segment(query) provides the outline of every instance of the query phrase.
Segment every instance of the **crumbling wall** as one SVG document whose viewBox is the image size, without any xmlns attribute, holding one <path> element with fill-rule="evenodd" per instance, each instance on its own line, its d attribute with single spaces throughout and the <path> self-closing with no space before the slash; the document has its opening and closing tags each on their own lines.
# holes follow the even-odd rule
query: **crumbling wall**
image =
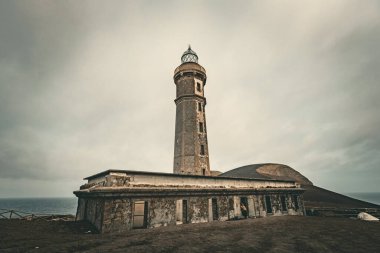
<svg viewBox="0 0 380 253">
<path fill-rule="evenodd" d="M 249 211 L 248 216 L 251 217 L 256 217 L 256 211 L 255 206 L 254 199 L 253 197 L 255 196 L 248 196 L 248 213 Z"/>
<path fill-rule="evenodd" d="M 233 196 L 234 204 L 234 217 L 241 217 L 242 213 L 241 215 L 240 201 L 240 197 L 238 196 Z"/>
<path fill-rule="evenodd" d="M 91 198 L 87 198 L 86 203 L 87 201 L 85 214 L 86 220 L 90 221 L 100 232 L 102 229 L 102 222 L 104 206 L 104 201 L 103 199 Z"/>
<path fill-rule="evenodd" d="M 279 216 L 283 214 L 282 212 L 281 203 L 280 195 L 278 194 L 272 194 L 271 197 L 272 208 L 272 212 L 274 216 Z"/>
<path fill-rule="evenodd" d="M 190 197 L 189 200 L 188 215 L 190 223 L 197 223 L 208 222 L 208 198 L 206 197 Z"/>
<path fill-rule="evenodd" d="M 132 225 L 132 203 L 131 199 L 107 199 L 104 204 L 103 224 L 102 233 L 115 232 L 120 232 L 125 231 L 131 229 Z"/>
<path fill-rule="evenodd" d="M 85 220 L 86 216 L 85 218 L 86 212 L 86 200 L 83 198 L 78 198 L 78 203 L 76 216 L 76 220 L 78 221 Z"/>
<path fill-rule="evenodd" d="M 154 198 L 148 201 L 148 208 L 149 212 L 148 219 L 148 227 L 155 227 L 171 225 L 175 225 L 176 223 L 176 199 L 172 198 Z"/>
<path fill-rule="evenodd" d="M 220 196 L 217 198 L 218 204 L 218 212 L 219 216 L 218 220 L 220 221 L 224 221 L 228 220 L 229 216 L 229 208 L 228 197 L 226 196 Z"/>
<path fill-rule="evenodd" d="M 266 217 L 267 215 L 266 208 L 265 204 L 264 195 L 258 195 L 257 198 L 258 202 L 258 206 L 260 217 Z"/>
<path fill-rule="evenodd" d="M 235 218 L 235 210 L 234 197 L 230 196 L 229 198 L 228 196 L 228 219 L 230 219 L 230 220 Z"/>
<path fill-rule="evenodd" d="M 259 196 L 255 195 L 254 196 L 253 194 L 252 199 L 254 203 L 254 207 L 255 215 L 257 217 L 261 216 L 260 203 Z"/>
</svg>

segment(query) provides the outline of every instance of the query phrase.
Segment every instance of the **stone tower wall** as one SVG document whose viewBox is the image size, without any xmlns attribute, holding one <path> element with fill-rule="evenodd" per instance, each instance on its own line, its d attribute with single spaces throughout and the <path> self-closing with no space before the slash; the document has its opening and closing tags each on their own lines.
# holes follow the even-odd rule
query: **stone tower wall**
<svg viewBox="0 0 380 253">
<path fill-rule="evenodd" d="M 204 70 L 201 66 L 195 63 L 185 63 L 180 66 L 175 73 L 174 79 L 177 87 L 176 91 L 176 114 L 175 137 L 174 164 L 173 169 L 174 173 L 179 174 L 206 175 L 210 175 L 209 157 L 207 137 L 207 133 L 205 111 L 206 100 L 204 96 L 204 87 L 206 79 L 206 75 L 204 71 L 194 71 L 194 67 Z"/>
</svg>

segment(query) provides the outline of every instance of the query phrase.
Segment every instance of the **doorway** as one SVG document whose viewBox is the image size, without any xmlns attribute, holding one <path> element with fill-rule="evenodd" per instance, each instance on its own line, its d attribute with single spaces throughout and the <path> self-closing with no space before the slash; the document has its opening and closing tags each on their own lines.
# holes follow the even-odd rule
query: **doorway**
<svg viewBox="0 0 380 253">
<path fill-rule="evenodd" d="M 241 206 L 240 206 L 242 217 L 243 215 L 246 219 L 247 218 L 249 213 L 248 206 L 248 201 L 247 197 L 240 197 L 240 202 Z"/>
<path fill-rule="evenodd" d="M 270 196 L 265 196 L 265 198 L 266 210 L 267 214 L 271 214 L 272 213 L 272 209 L 271 200 Z"/>
<path fill-rule="evenodd" d="M 217 220 L 219 219 L 218 210 L 217 200 L 216 198 L 212 198 L 212 220 Z"/>
<path fill-rule="evenodd" d="M 186 200 L 182 200 L 182 222 L 185 223 L 183 224 L 188 223 L 188 201 Z"/>
</svg>

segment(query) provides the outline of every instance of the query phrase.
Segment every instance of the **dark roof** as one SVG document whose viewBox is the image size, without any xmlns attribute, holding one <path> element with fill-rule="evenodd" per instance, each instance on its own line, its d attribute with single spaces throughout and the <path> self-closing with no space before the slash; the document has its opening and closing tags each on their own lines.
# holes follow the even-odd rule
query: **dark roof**
<svg viewBox="0 0 380 253">
<path fill-rule="evenodd" d="M 178 177 L 178 176 L 182 177 L 203 178 L 225 179 L 246 180 L 268 181 L 292 182 L 296 182 L 293 180 L 280 180 L 272 179 L 265 177 L 257 178 L 239 177 L 221 176 L 223 175 L 215 176 L 207 176 L 197 175 L 175 174 L 171 173 L 155 172 L 140 171 L 126 170 L 121 170 L 109 169 L 83 179 L 88 180 L 106 175 L 112 172 L 117 173 L 124 173 L 135 174 L 146 175 L 159 176 Z"/>
<path fill-rule="evenodd" d="M 253 164 L 240 167 L 239 167 L 223 173 L 220 175 L 218 176 L 223 177 L 233 177 L 250 178 L 269 179 L 271 179 L 270 178 L 259 173 L 255 170 L 264 165 L 267 165 L 271 163 L 264 163 L 262 164 Z"/>
</svg>

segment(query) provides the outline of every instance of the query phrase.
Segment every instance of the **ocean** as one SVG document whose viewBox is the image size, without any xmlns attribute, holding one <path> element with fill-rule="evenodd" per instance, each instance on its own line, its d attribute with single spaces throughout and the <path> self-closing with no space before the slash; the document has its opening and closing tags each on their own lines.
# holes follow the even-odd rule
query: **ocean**
<svg viewBox="0 0 380 253">
<path fill-rule="evenodd" d="M 364 201 L 372 203 L 379 205 L 380 205 L 380 192 L 368 192 L 364 193 L 345 193 L 344 195 Z"/>
<path fill-rule="evenodd" d="M 19 211 L 27 213 L 38 214 L 70 214 L 75 215 L 77 206 L 77 198 L 0 198 L 0 209 L 13 210 Z"/>
</svg>

